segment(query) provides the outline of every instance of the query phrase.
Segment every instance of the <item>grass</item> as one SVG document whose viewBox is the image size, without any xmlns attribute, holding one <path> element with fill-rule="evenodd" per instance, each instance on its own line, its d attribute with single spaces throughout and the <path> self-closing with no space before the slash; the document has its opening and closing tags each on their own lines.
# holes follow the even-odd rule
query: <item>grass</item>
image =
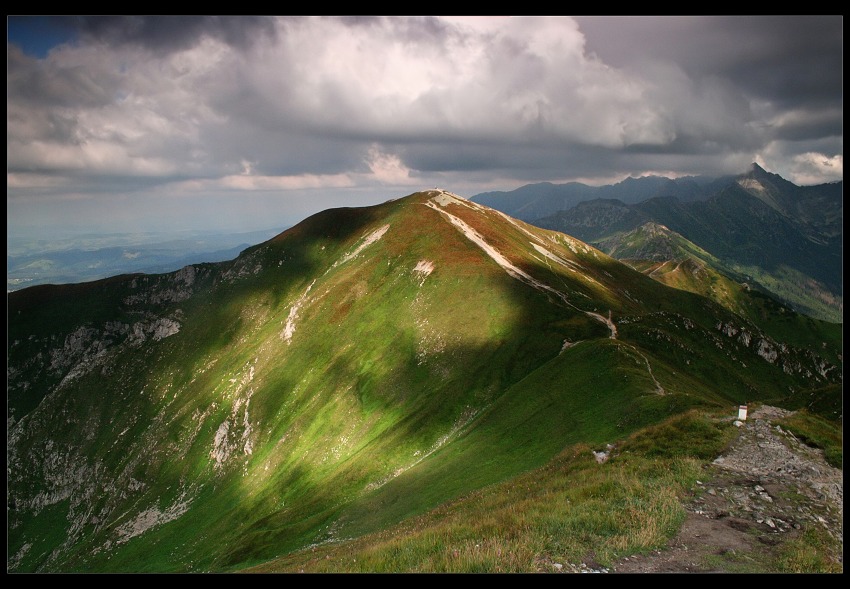
<svg viewBox="0 0 850 589">
<path fill-rule="evenodd" d="M 621 447 L 621 452 L 630 452 L 650 458 L 674 458 L 686 456 L 712 461 L 726 446 L 731 441 L 734 432 L 728 428 L 719 427 L 719 422 L 702 416 L 694 409 L 685 414 L 648 427 L 631 436 Z"/>
<path fill-rule="evenodd" d="M 623 465 L 597 465 L 587 446 L 576 446 L 547 468 L 479 492 L 391 529 L 342 546 L 326 546 L 294 555 L 260 570 L 327 572 L 522 572 L 546 570 L 546 562 L 580 562 L 592 554 L 595 560 L 606 563 L 623 554 L 649 550 L 663 544 L 685 517 L 675 494 L 681 482 L 697 478 L 699 469 L 695 461 L 673 460 L 663 472 L 654 461 L 633 461 Z"/>
<path fill-rule="evenodd" d="M 806 444 L 824 450 L 824 458 L 832 467 L 843 469 L 843 424 L 828 420 L 804 410 L 800 410 L 791 415 L 776 422 L 789 431 Z"/>
<path fill-rule="evenodd" d="M 777 400 L 774 404 L 793 411 L 804 409 L 807 412 L 824 418 L 835 424 L 843 424 L 843 387 L 841 383 L 837 383 L 804 391 L 799 391 Z"/>
<path fill-rule="evenodd" d="M 19 411 L 33 412 L 11 454 L 10 496 L 30 497 L 60 489 L 75 498 L 72 506 L 57 505 L 48 519 L 21 512 L 9 540 L 15 549 L 83 529 L 50 566 L 63 571 L 137 571 L 238 570 L 317 543 L 362 536 L 400 542 L 357 559 L 362 567 L 409 570 L 545 570 L 552 558 L 602 561 L 661 542 L 682 517 L 674 499 L 690 478 L 693 467 L 723 441 L 695 412 L 624 443 L 620 456 L 598 466 L 588 452 L 690 409 L 784 394 L 795 381 L 767 362 L 744 373 L 730 351 L 716 349 L 710 337 L 721 310 L 700 297 L 666 288 L 594 251 L 571 252 L 561 240 L 542 238 L 555 255 L 582 265 L 582 273 L 539 259 L 526 234 L 488 214 L 458 211 L 477 231 L 531 275 L 562 290 L 579 309 L 509 276 L 435 211 L 417 201 L 421 196 L 359 211 L 344 209 L 317 215 L 271 242 L 252 248 L 238 260 L 199 269 L 198 290 L 190 299 L 135 307 L 121 302 L 129 295 L 168 287 L 169 276 L 140 278 L 134 290 L 126 279 L 103 283 L 108 297 L 98 297 L 98 287 L 72 288 L 74 300 L 51 288 L 10 295 L 10 318 L 22 321 L 9 329 L 21 343 L 10 351 L 9 366 L 28 365 L 12 397 Z M 105 320 L 137 321 L 146 312 L 162 316 L 179 312 L 181 329 L 177 335 L 117 353 L 108 365 L 76 380 L 36 407 L 62 375 L 25 364 L 39 353 L 46 357 L 83 321 L 98 329 Z M 114 528 L 153 508 L 165 511 L 185 493 L 191 501 L 187 514 L 116 546 Z M 580 310 L 640 315 L 612 341 L 605 326 Z M 44 465 L 88 464 L 95 479 L 56 483 Z M 380 534 L 417 518 L 431 531 L 411 541 Z M 291 309 L 312 284 L 290 342 L 280 338 Z M 334 265 L 385 222 L 392 228 L 357 257 Z M 232 450 L 224 466 L 212 457 L 221 431 Z M 22 558 L 20 570 L 32 570 L 41 564 L 34 548 Z M 412 271 L 423 258 L 435 265 L 426 279 Z M 428 517 L 436 512 L 455 522 L 448 528 Z M 667 393 L 657 396 L 648 365 Z M 469 508 L 471 496 L 485 507 Z"/>
<path fill-rule="evenodd" d="M 836 542 L 823 527 L 811 526 L 805 530 L 801 536 L 786 543 L 783 547 L 777 560 L 775 571 L 786 573 L 843 573 L 843 565 L 840 552 L 836 552 Z"/>
<path fill-rule="evenodd" d="M 647 552 L 665 545 L 684 520 L 685 512 L 680 500 L 700 476 L 703 454 L 720 452 L 728 439 L 727 430 L 711 418 L 693 411 L 666 421 L 664 425 L 645 429 L 617 445 L 613 458 L 602 464 L 597 463 L 586 443 L 571 446 L 542 467 L 475 492 L 385 530 L 355 540 L 314 547 L 248 570 L 252 572 L 537 572 L 553 572 L 557 562 L 568 570 L 583 563 L 606 567 L 623 556 Z"/>
</svg>

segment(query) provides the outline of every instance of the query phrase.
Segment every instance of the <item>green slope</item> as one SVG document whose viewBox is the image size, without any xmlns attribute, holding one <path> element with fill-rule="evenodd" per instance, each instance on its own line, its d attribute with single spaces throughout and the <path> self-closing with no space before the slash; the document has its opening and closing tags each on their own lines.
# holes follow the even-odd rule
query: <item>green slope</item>
<svg viewBox="0 0 850 589">
<path fill-rule="evenodd" d="M 795 345 L 805 346 L 814 338 L 822 337 L 833 346 L 840 347 L 842 335 L 841 325 L 827 322 L 794 313 L 790 308 L 757 289 L 719 259 L 670 229 L 652 222 L 648 222 L 633 230 L 619 233 L 599 241 L 598 245 L 613 256 L 657 281 L 672 287 L 704 296 L 756 324 L 766 333 L 775 339 Z"/>
<path fill-rule="evenodd" d="M 570 237 L 526 225 L 442 191 L 428 191 L 374 207 L 325 211 L 227 263 L 193 266 L 167 275 L 129 276 L 89 284 L 27 289 L 9 295 L 8 569 L 15 571 L 169 571 L 238 570 L 314 544 L 379 530 L 465 494 L 541 466 L 571 443 L 603 444 L 693 406 L 723 406 L 755 399 L 790 399 L 840 382 L 840 346 L 815 329 L 790 346 L 706 298 L 666 287 Z"/>
<path fill-rule="evenodd" d="M 665 421 L 607 447 L 607 460 L 599 464 L 587 444 L 571 445 L 545 465 L 498 484 L 491 485 L 377 533 L 297 552 L 257 567 L 250 572 L 496 572 L 580 572 L 579 563 L 593 562 L 595 567 L 608 566 L 615 558 L 662 547 L 686 516 L 679 498 L 695 485 L 702 472 L 700 461 L 718 454 L 733 433 L 728 420 L 721 421 L 692 411 Z"/>
</svg>

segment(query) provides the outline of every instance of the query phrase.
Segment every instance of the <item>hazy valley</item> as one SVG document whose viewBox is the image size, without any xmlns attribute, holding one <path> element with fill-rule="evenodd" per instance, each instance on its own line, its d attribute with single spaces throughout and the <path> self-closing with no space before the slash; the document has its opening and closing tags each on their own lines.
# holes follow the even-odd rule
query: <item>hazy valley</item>
<svg viewBox="0 0 850 589">
<path fill-rule="evenodd" d="M 37 239 L 7 236 L 7 292 L 40 284 L 63 284 L 90 281 L 128 273 L 160 273 L 174 271 L 192 263 L 213 262 L 231 260 L 246 248 L 266 240 L 280 232 L 280 229 L 240 233 L 184 232 L 178 234 L 152 233 L 129 234 L 117 233 L 104 235 L 90 234 L 62 239 Z"/>
</svg>

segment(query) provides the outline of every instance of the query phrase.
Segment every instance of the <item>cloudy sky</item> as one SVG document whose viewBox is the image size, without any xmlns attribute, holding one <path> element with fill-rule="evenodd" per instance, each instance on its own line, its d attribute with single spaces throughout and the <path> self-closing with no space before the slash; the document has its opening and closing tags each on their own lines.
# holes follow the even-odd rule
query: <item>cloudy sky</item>
<svg viewBox="0 0 850 589">
<path fill-rule="evenodd" d="M 7 206 L 9 235 L 28 232 L 56 236 L 77 231 L 124 231 L 196 229 L 246 230 L 284 227 L 326 207 L 372 204 L 437 185 L 468 197 L 486 190 L 508 190 L 537 181 L 607 183 L 631 176 L 740 173 L 753 161 L 800 185 L 843 179 L 843 16 L 795 17 L 605 17 L 475 18 L 69 17 L 7 17 Z"/>
</svg>

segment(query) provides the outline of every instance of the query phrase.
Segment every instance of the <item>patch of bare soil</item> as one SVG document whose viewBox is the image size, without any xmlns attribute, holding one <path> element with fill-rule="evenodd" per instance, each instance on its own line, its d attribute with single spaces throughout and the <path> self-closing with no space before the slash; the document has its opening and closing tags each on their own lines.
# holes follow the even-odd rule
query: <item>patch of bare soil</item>
<svg viewBox="0 0 850 589">
<path fill-rule="evenodd" d="M 791 413 L 775 407 L 763 406 L 758 408 L 740 428 L 739 435 L 727 451 L 706 468 L 705 479 L 700 481 L 686 505 L 687 517 L 682 529 L 664 550 L 626 558 L 615 564 L 610 573 L 769 572 L 784 544 L 800 535 L 806 528 L 821 526 L 836 542 L 833 557 L 843 564 L 843 472 L 827 464 L 821 451 L 809 447 L 772 422 Z"/>
</svg>

